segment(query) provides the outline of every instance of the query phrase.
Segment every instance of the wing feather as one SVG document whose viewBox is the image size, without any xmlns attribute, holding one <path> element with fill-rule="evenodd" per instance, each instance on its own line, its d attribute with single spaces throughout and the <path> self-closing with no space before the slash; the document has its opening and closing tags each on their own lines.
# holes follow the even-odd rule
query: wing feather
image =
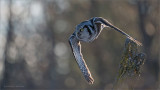
<svg viewBox="0 0 160 90">
<path fill-rule="evenodd" d="M 89 84 L 93 84 L 94 80 L 91 75 L 90 71 L 87 66 L 84 59 L 83 60 L 83 56 L 81 52 L 81 45 L 79 39 L 78 41 L 74 34 L 70 36 L 69 41 L 70 45 L 72 49 L 72 51 L 76 60 L 79 67 L 85 78 L 88 82 Z"/>
<path fill-rule="evenodd" d="M 128 34 L 126 33 L 122 30 L 113 25 L 105 19 L 100 17 L 98 17 L 95 19 L 95 23 L 100 23 L 105 25 L 111 28 L 112 28 L 117 31 L 124 35 L 131 40 L 137 44 L 137 45 L 142 46 L 142 43 L 138 41 L 132 37 Z"/>
</svg>

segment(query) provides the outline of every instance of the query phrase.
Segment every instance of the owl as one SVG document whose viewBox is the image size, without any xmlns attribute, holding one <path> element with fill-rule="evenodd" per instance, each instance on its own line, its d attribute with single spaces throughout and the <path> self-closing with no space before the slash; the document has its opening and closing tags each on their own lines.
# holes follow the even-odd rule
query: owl
<svg viewBox="0 0 160 90">
<path fill-rule="evenodd" d="M 71 47 L 72 51 L 76 61 L 77 61 L 77 63 L 83 75 L 89 84 L 93 84 L 94 80 L 88 67 L 87 66 L 86 62 L 85 61 L 81 52 L 81 46 L 80 42 L 91 42 L 95 40 L 100 34 L 103 29 L 103 28 L 108 27 L 119 32 L 123 35 L 124 35 L 129 39 L 136 43 L 138 45 L 143 45 L 140 42 L 133 38 L 129 35 L 120 29 L 113 25 L 105 19 L 101 17 L 94 17 L 90 19 L 82 22 L 76 26 L 74 33 L 69 37 L 69 43 Z"/>
</svg>

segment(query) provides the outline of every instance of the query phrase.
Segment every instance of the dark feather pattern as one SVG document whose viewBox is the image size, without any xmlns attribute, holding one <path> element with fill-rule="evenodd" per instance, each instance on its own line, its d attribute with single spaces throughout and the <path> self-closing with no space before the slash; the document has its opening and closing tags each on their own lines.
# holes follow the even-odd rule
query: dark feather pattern
<svg viewBox="0 0 160 90">
<path fill-rule="evenodd" d="M 87 66 L 84 59 L 83 60 L 83 56 L 81 52 L 81 45 L 79 41 L 78 41 L 74 35 L 71 35 L 70 39 L 69 37 L 69 42 L 72 49 L 73 53 L 78 65 L 79 65 L 79 67 L 85 78 L 88 82 L 89 84 L 93 84 L 94 80 L 91 75 L 90 71 Z"/>
</svg>

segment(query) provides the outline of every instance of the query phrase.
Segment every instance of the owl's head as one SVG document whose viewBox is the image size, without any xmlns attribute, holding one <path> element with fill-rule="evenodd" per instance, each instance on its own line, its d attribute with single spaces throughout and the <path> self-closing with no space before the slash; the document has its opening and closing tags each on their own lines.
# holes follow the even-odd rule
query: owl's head
<svg viewBox="0 0 160 90">
<path fill-rule="evenodd" d="M 83 21 L 85 22 L 82 22 L 78 25 L 76 27 L 75 34 L 78 40 L 86 42 L 89 42 L 89 38 L 91 37 L 91 29 L 90 31 L 91 27 L 88 27 L 92 25 L 87 21 Z"/>
</svg>

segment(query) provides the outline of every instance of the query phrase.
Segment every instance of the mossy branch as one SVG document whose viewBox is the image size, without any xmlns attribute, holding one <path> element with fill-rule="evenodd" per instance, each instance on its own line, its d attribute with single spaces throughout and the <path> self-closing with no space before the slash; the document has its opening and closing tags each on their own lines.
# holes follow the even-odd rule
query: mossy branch
<svg viewBox="0 0 160 90">
<path fill-rule="evenodd" d="M 118 83 L 119 80 L 123 78 L 123 76 L 127 74 L 130 75 L 140 75 L 140 69 L 143 64 L 144 64 L 146 55 L 145 54 L 141 52 L 139 54 L 138 49 L 138 47 L 136 43 L 135 43 L 131 40 L 127 38 L 125 42 L 125 45 L 122 56 L 122 60 L 121 60 L 119 68 L 118 75 L 116 79 L 116 83 Z"/>
</svg>

